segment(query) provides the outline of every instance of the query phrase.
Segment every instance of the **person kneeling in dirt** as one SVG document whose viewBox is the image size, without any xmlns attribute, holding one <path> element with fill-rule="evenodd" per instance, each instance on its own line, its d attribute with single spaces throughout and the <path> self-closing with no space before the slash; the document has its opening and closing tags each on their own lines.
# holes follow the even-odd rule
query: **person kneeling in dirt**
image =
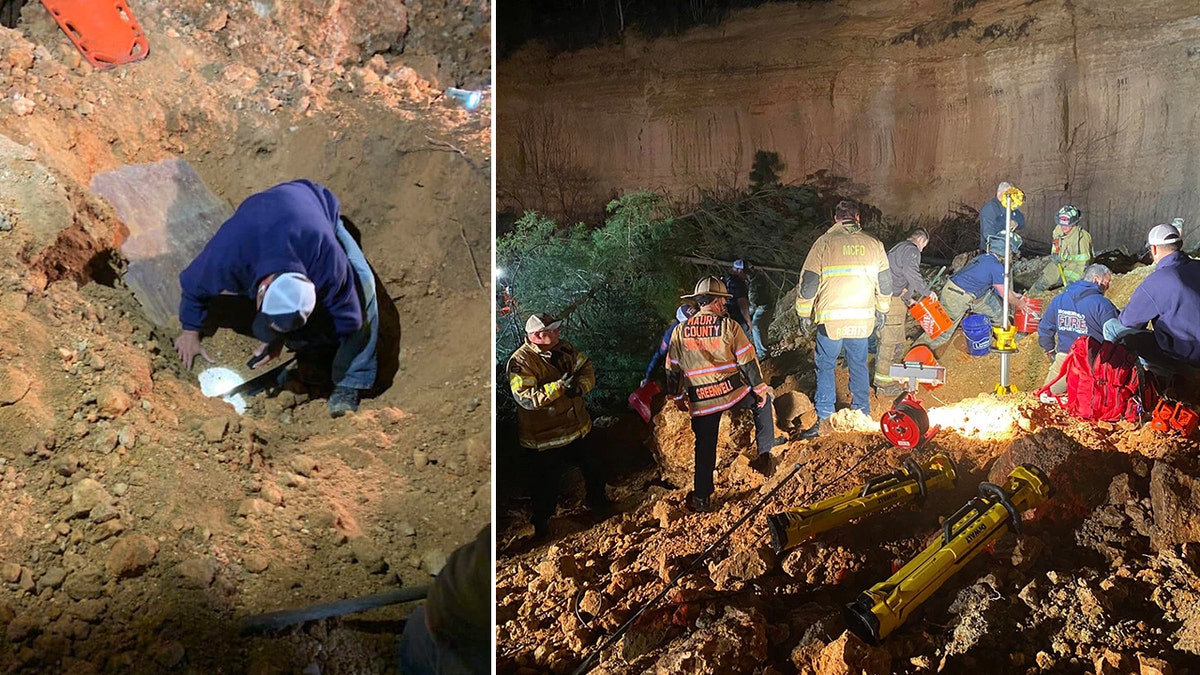
<svg viewBox="0 0 1200 675">
<path fill-rule="evenodd" d="M 1200 261 L 1194 260 L 1181 250 L 1183 237 L 1175 225 L 1161 224 L 1150 230 L 1148 244 L 1155 268 L 1140 284 L 1119 316 L 1104 325 L 1104 339 L 1121 342 L 1136 354 L 1158 374 L 1170 377 L 1179 364 L 1200 367 Z M 1147 323 L 1151 324 L 1152 330 L 1146 330 Z"/>
<path fill-rule="evenodd" d="M 526 342 L 510 356 L 506 369 L 511 391 L 517 404 L 518 435 L 521 446 L 533 451 L 530 481 L 535 539 L 541 539 L 549 534 L 549 522 L 556 508 L 559 483 L 569 463 L 579 465 L 585 479 L 587 504 L 602 513 L 609 506 L 600 458 L 590 435 L 593 426 L 583 397 L 596 386 L 592 361 L 560 336 L 561 322 L 544 313 L 531 315 L 525 324 Z"/>
<path fill-rule="evenodd" d="M 672 335 L 667 358 L 667 392 L 682 406 L 690 410 L 691 424 L 695 437 L 694 453 L 695 461 L 694 486 L 686 501 L 687 508 L 696 512 L 709 511 L 721 415 L 726 409 L 753 409 L 758 454 L 750 465 L 764 477 L 770 470 L 770 452 L 776 443 L 770 389 L 763 380 L 754 348 L 738 323 L 725 315 L 725 304 L 730 295 L 721 279 L 711 276 L 700 280 L 692 293 L 681 297 L 696 301 L 700 312 L 679 325 Z"/>
<path fill-rule="evenodd" d="M 1044 268 L 1040 278 L 1031 286 L 1030 291 L 1039 292 L 1054 288 L 1061 284 L 1069 285 L 1081 279 L 1085 268 L 1094 257 L 1091 236 L 1079 223 L 1082 215 L 1077 207 L 1067 204 L 1058 211 L 1057 224 L 1053 232 L 1051 262 Z"/>
<path fill-rule="evenodd" d="M 1005 292 L 1004 268 L 1005 236 L 1001 234 L 989 238 L 987 251 L 972 260 L 958 272 L 950 276 L 943 288 L 940 299 L 947 314 L 953 323 L 950 328 L 937 338 L 931 340 L 925 332 L 913 344 L 927 345 L 932 349 L 937 349 L 945 345 L 953 336 L 958 325 L 968 312 L 986 315 L 995 326 L 1002 323 L 1002 299 Z M 1009 297 L 1010 306 L 1015 309 L 1025 309 L 1025 297 L 1011 290 Z M 1021 238 L 1013 233 L 1010 248 L 1014 256 L 1021 246 Z"/>
<path fill-rule="evenodd" d="M 1103 325 L 1118 316 L 1118 309 L 1104 294 L 1111 283 L 1111 270 L 1102 264 L 1092 264 L 1085 269 L 1081 280 L 1072 283 L 1061 293 L 1054 297 L 1044 311 L 1038 326 L 1038 342 L 1050 361 L 1050 367 L 1044 384 L 1048 384 L 1057 377 L 1072 346 L 1077 339 L 1087 336 L 1103 341 Z M 1067 392 L 1067 378 L 1062 378 L 1050 387 L 1050 393 L 1060 397 Z"/>
<path fill-rule="evenodd" d="M 331 368 L 334 387 L 328 403 L 333 418 L 357 410 L 361 391 L 373 387 L 376 379 L 379 318 L 374 276 L 363 254 L 339 215 L 339 201 L 327 188 L 306 180 L 296 180 L 272 187 L 247 198 L 180 275 L 182 294 L 179 315 L 183 330 L 173 343 L 185 367 L 190 369 L 196 355 L 213 362 L 201 344 L 201 331 L 211 302 L 220 295 L 238 295 L 255 300 L 257 312 L 252 325 L 253 335 L 260 340 L 252 367 L 262 366 L 278 356 L 285 345 L 296 353 L 300 367 Z"/>
<path fill-rule="evenodd" d="M 433 583 L 426 603 L 407 618 L 404 631 L 399 644 L 399 670 L 406 675 L 470 675 L 490 672 L 491 616 L 492 594 L 491 525 L 482 527 L 475 539 L 452 552 Z"/>
</svg>

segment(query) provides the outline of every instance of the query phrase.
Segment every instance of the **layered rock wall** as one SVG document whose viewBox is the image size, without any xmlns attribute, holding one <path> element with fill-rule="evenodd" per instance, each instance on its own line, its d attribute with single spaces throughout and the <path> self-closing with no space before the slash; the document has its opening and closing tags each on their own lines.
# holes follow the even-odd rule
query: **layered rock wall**
<svg viewBox="0 0 1200 675">
<path fill-rule="evenodd" d="M 1098 248 L 1141 245 L 1150 226 L 1177 216 L 1200 223 L 1200 174 L 1195 159 L 1200 137 L 1200 5 L 1169 0 L 915 0 L 842 2 L 769 5 L 736 13 L 719 26 L 694 29 L 679 37 L 649 41 L 630 36 L 622 44 L 551 56 L 535 45 L 498 64 L 497 154 L 500 208 L 554 211 L 565 203 L 559 192 L 582 188 L 596 201 L 636 188 L 662 189 L 680 199 L 700 189 L 745 184 L 756 149 L 778 152 L 786 166 L 782 179 L 795 182 L 820 169 L 849 178 L 856 193 L 898 219 L 938 218 L 962 202 L 976 208 L 992 196 L 997 181 L 1008 178 L 1028 192 L 1029 236 L 1048 241 L 1055 211 L 1069 201 L 1081 207 Z M 1200 241 L 1200 233 L 1184 231 L 1189 245 Z"/>
</svg>

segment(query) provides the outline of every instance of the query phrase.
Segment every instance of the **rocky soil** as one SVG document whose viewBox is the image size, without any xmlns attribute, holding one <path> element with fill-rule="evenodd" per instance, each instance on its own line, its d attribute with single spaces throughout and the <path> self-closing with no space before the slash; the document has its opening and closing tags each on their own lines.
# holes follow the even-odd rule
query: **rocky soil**
<svg viewBox="0 0 1200 675">
<path fill-rule="evenodd" d="M 571 672 L 775 487 L 780 491 L 647 611 L 591 664 L 594 673 L 909 673 L 952 672 L 1187 673 L 1200 665 L 1198 597 L 1200 560 L 1197 442 L 1125 423 L 1093 425 L 1074 420 L 1054 404 L 1041 403 L 1028 392 L 1040 385 L 1047 366 L 1033 336 L 1026 336 L 1014 360 L 1013 380 L 1025 393 L 998 398 L 988 393 L 998 381 L 998 357 L 970 357 L 962 344 L 951 343 L 942 355 L 951 377 L 945 387 L 920 394 L 941 432 L 911 455 L 921 461 L 936 451 L 949 454 L 959 467 L 957 488 L 931 495 L 923 507 L 905 506 L 866 517 L 777 555 L 771 549 L 765 514 L 808 505 L 899 467 L 908 453 L 890 446 L 878 431 L 878 418 L 891 402 L 873 399 L 871 419 L 846 409 L 832 417 L 834 432 L 810 442 L 792 441 L 781 448 L 773 476 L 765 481 L 747 465 L 754 431 L 748 415 L 723 421 L 714 514 L 692 514 L 682 505 L 692 477 L 692 438 L 684 414 L 667 405 L 658 411 L 644 439 L 658 463 L 609 487 L 620 513 L 592 526 L 564 528 L 553 540 L 525 552 L 522 522 L 502 530 L 497 582 L 499 673 Z M 1056 493 L 1042 506 L 1025 514 L 1020 536 L 1008 533 L 958 571 L 877 648 L 847 631 L 841 607 L 920 553 L 939 529 L 940 522 L 976 494 L 981 481 L 1003 483 L 1013 466 L 1032 463 L 1046 472 Z M 785 349 L 767 363 L 779 398 L 777 425 L 792 433 L 810 423 L 811 351 Z M 1140 268 L 1116 280 L 1109 296 L 1122 305 L 1147 270 Z M 566 510 L 558 521 L 584 522 L 582 514 Z M 846 397 L 844 371 L 839 378 L 840 396 Z M 1036 274 L 1037 260 L 1023 274 Z"/>
<path fill-rule="evenodd" d="M 490 8 L 487 3 L 447 0 L 410 2 L 131 2 L 152 47 L 149 59 L 101 72 L 81 59 L 40 3 L 25 4 L 15 27 L 0 29 L 0 395 L 0 589 L 0 673 L 363 673 L 395 671 L 395 640 L 412 605 L 302 625 L 263 637 L 239 638 L 235 622 L 246 615 L 427 584 L 450 552 L 490 520 L 488 265 L 490 246 L 490 104 L 471 114 L 442 96 L 445 86 L 490 86 Z M 331 421 L 324 400 L 293 392 L 252 399 L 244 417 L 218 399 L 206 399 L 170 349 L 176 329 L 149 322 L 122 280 L 121 244 L 127 232 L 109 204 L 88 189 L 96 173 L 169 158 L 191 162 L 209 188 L 233 207 L 252 192 L 301 176 L 327 184 L 362 232 L 364 246 L 403 328 L 399 370 L 391 387 L 363 404 L 358 414 Z M 254 341 L 224 330 L 209 341 L 210 355 L 232 368 L 245 361 Z"/>
</svg>

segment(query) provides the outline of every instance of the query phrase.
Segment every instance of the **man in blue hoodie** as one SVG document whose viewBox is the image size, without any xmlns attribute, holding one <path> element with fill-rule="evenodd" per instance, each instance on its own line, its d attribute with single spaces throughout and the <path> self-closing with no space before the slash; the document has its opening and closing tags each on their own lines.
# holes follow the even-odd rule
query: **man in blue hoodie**
<svg viewBox="0 0 1200 675">
<path fill-rule="evenodd" d="M 1158 374 L 1169 376 L 1180 363 L 1200 367 L 1200 264 L 1182 251 L 1182 235 L 1175 225 L 1161 224 L 1153 227 L 1148 236 L 1148 244 L 1155 268 L 1134 291 L 1127 305 L 1116 319 L 1104 325 L 1104 338 L 1123 343 L 1140 357 Z M 1148 322 L 1153 330 L 1145 330 Z"/>
<path fill-rule="evenodd" d="M 1006 221 L 1006 210 L 1002 201 L 1003 195 L 1014 186 L 1008 182 L 1002 182 L 998 185 L 996 196 L 981 207 L 979 211 L 980 229 L 980 250 L 984 252 L 988 251 L 989 238 L 1002 235 L 1005 231 Z M 1011 231 L 1021 230 L 1025 224 L 1024 215 L 1014 207 L 1011 218 Z"/>
<path fill-rule="evenodd" d="M 211 301 L 219 295 L 243 296 L 255 301 L 257 311 L 251 332 L 262 342 L 254 353 L 259 367 L 279 355 L 284 345 L 296 353 L 299 362 L 332 358 L 333 391 L 329 398 L 329 411 L 335 418 L 357 409 L 361 391 L 374 387 L 377 372 L 378 314 L 374 276 L 363 254 L 339 216 L 339 201 L 328 189 L 305 179 L 284 183 L 248 197 L 179 276 L 182 293 L 179 315 L 183 330 L 173 343 L 185 367 L 190 369 L 197 355 L 213 362 L 201 344 L 201 333 Z"/>
<path fill-rule="evenodd" d="M 1109 286 L 1112 273 L 1105 265 L 1093 264 L 1084 269 L 1081 280 L 1072 283 L 1061 293 L 1053 298 L 1043 313 L 1038 326 L 1038 342 L 1051 363 L 1044 385 L 1056 378 L 1074 342 L 1081 337 L 1090 336 L 1098 340 L 1103 340 L 1103 325 L 1118 316 L 1117 307 L 1103 295 Z M 1065 394 L 1067 387 L 1066 378 L 1062 378 L 1051 387 L 1050 392 L 1055 395 Z"/>
</svg>

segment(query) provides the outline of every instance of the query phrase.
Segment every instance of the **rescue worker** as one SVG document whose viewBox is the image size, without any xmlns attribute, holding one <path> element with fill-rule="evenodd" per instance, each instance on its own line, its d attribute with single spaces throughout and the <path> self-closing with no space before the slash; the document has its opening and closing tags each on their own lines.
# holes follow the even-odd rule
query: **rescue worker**
<svg viewBox="0 0 1200 675">
<path fill-rule="evenodd" d="M 720 421 L 724 410 L 753 409 L 758 454 L 750 465 L 764 477 L 770 471 L 770 452 L 776 443 L 770 389 L 763 379 L 753 346 L 739 325 L 725 314 L 726 301 L 731 297 L 721 279 L 711 276 L 698 281 L 692 294 L 681 297 L 694 301 L 699 307 L 697 314 L 682 322 L 671 337 L 666 364 L 668 394 L 689 411 L 695 439 L 694 449 L 695 467 L 693 487 L 686 500 L 686 507 L 695 512 L 710 511 Z"/>
<path fill-rule="evenodd" d="M 285 345 L 297 354 L 299 366 L 331 367 L 334 387 L 327 404 L 333 418 L 357 410 L 361 392 L 375 386 L 379 319 L 374 276 L 361 250 L 339 216 L 339 201 L 327 188 L 304 179 L 284 183 L 248 197 L 179 276 L 182 291 L 179 317 L 183 330 L 173 343 L 186 369 L 199 356 L 213 362 L 201 344 L 201 333 L 211 301 L 221 295 L 237 295 L 256 300 L 257 313 L 251 331 L 261 342 L 250 367 L 262 366 L 278 356 Z"/>
<path fill-rule="evenodd" d="M 959 323 L 968 312 L 987 315 L 994 325 L 1002 325 L 1003 299 L 1005 293 L 1004 264 L 1005 235 L 992 236 L 988 243 L 987 251 L 972 260 L 958 272 L 949 277 L 940 295 L 940 300 L 953 325 L 936 339 L 930 339 L 927 334 L 920 335 L 914 344 L 928 345 L 931 349 L 938 349 L 951 339 Z M 1015 291 L 1009 291 L 1009 302 L 1013 309 L 1025 309 L 1025 298 Z M 1010 248 L 1014 255 L 1020 248 L 1021 240 L 1018 235 L 1012 234 Z"/>
<path fill-rule="evenodd" d="M 980 251 L 985 253 L 988 249 L 988 242 L 990 237 L 1001 234 L 1005 231 L 1006 217 L 1006 210 L 1002 200 L 1004 194 L 1014 186 L 1010 183 L 1006 181 L 999 183 L 995 197 L 983 205 L 979 210 L 980 228 Z M 1015 207 L 1012 211 L 1012 218 L 1011 231 L 1021 230 L 1025 224 L 1024 215 Z"/>
<path fill-rule="evenodd" d="M 881 242 L 861 229 L 858 204 L 843 200 L 836 206 L 834 224 L 814 242 L 805 260 L 795 307 L 805 331 L 816 325 L 814 357 L 817 375 L 816 393 L 814 403 L 819 420 L 801 434 L 801 438 L 812 438 L 820 433 L 822 424 L 834 413 L 836 399 L 835 366 L 840 353 L 845 349 L 845 361 L 849 370 L 852 408 L 870 415 L 870 374 L 868 368 L 868 342 L 873 333 L 882 327 L 890 306 L 892 282 L 887 255 Z"/>
<path fill-rule="evenodd" d="M 1081 216 L 1080 212 L 1075 206 L 1067 205 L 1060 209 L 1057 216 L 1057 224 L 1053 232 L 1051 259 L 1050 264 L 1045 267 L 1040 278 L 1029 289 L 1038 292 L 1054 288 L 1061 284 L 1069 285 L 1081 279 L 1084 270 L 1094 257 L 1091 236 L 1079 223 Z"/>
<path fill-rule="evenodd" d="M 937 300 L 937 294 L 931 290 L 920 273 L 921 255 L 929 240 L 929 233 L 923 228 L 918 228 L 911 233 L 908 238 L 896 244 L 887 254 L 888 264 L 892 278 L 892 297 L 884 324 L 879 334 L 875 370 L 875 382 L 877 393 L 882 396 L 894 397 L 902 393 L 903 387 L 890 376 L 891 366 L 902 361 L 907 341 L 906 323 L 911 316 L 907 308 L 926 297 Z"/>
<path fill-rule="evenodd" d="M 747 262 L 743 262 L 747 276 L 750 337 L 756 349 L 759 359 L 765 359 L 769 355 L 765 346 L 764 338 L 767 334 L 773 315 L 774 300 L 771 285 L 765 274 Z"/>
<path fill-rule="evenodd" d="M 601 459 L 589 436 L 593 426 L 583 397 L 596 386 L 592 362 L 565 340 L 560 339 L 561 322 L 544 313 L 530 315 L 525 325 L 526 340 L 509 358 L 506 369 L 512 394 L 517 403 L 518 436 L 521 446 L 532 451 L 530 473 L 532 500 L 532 521 L 535 539 L 541 539 L 549 534 L 549 522 L 556 508 L 559 484 L 569 464 L 578 465 L 584 475 L 587 505 L 595 510 L 602 510 L 610 504 L 605 492 Z"/>
<path fill-rule="evenodd" d="M 647 368 L 643 379 L 638 386 L 643 387 L 649 383 L 654 370 L 667 354 L 671 337 L 677 326 L 688 318 L 695 315 L 698 310 L 693 303 L 681 303 L 677 309 L 674 319 L 664 333 L 662 339 Z"/>
<path fill-rule="evenodd" d="M 1056 378 L 1074 342 L 1081 337 L 1090 336 L 1098 340 L 1103 340 L 1103 327 L 1106 322 L 1118 316 L 1118 308 L 1104 295 L 1111 282 L 1112 270 L 1101 264 L 1092 264 L 1085 269 L 1081 280 L 1071 283 L 1064 291 L 1053 298 L 1045 309 L 1038 326 L 1038 344 L 1045 351 L 1050 364 L 1044 385 Z M 1050 392 L 1057 396 L 1066 393 L 1067 380 L 1063 377 L 1051 387 Z"/>
<path fill-rule="evenodd" d="M 399 670 L 406 675 L 471 675 L 490 672 L 491 644 L 492 567 L 491 558 L 491 525 L 484 525 L 473 540 L 452 551 L 433 582 L 427 600 L 407 618 L 399 646 Z"/>
<path fill-rule="evenodd" d="M 1200 367 L 1200 264 L 1182 251 L 1182 235 L 1175 225 L 1161 224 L 1155 226 L 1148 235 L 1148 244 L 1155 268 L 1134 291 L 1128 303 L 1117 318 L 1104 325 L 1104 337 L 1109 340 L 1120 341 L 1145 361 L 1158 374 L 1170 377 L 1172 369 L 1182 363 Z M 1148 322 L 1153 330 L 1145 330 Z"/>
<path fill-rule="evenodd" d="M 731 296 L 731 302 L 727 303 L 726 310 L 728 316 L 741 326 L 744 332 L 749 336 L 751 332 L 749 321 L 751 313 L 749 303 L 749 287 L 746 269 L 746 264 L 744 260 L 739 259 L 734 261 L 730 272 L 725 275 L 724 280 L 725 285 Z"/>
</svg>

